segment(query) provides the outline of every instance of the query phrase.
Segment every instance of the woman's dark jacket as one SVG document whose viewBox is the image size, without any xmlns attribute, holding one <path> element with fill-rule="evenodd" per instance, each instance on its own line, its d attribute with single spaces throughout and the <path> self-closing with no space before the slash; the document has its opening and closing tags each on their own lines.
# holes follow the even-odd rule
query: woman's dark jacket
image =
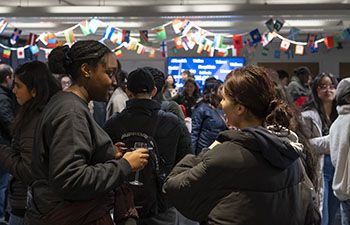
<svg viewBox="0 0 350 225">
<path fill-rule="evenodd" d="M 201 152 L 203 148 L 210 146 L 215 140 L 220 132 L 226 130 L 227 128 L 225 123 L 224 114 L 222 110 L 213 107 L 207 103 L 200 103 L 198 107 L 193 110 L 192 117 L 192 128 L 191 135 L 193 152 L 197 155 Z"/>
<path fill-rule="evenodd" d="M 243 131 L 228 130 L 221 133 L 217 140 L 220 144 L 198 156 L 188 155 L 175 166 L 163 187 L 166 194 L 175 206 L 184 216 L 208 225 L 251 225 L 255 224 L 264 225 L 300 225 L 305 223 L 306 208 L 312 203 L 303 201 L 302 188 L 303 174 L 298 152 L 287 142 L 270 133 L 263 128 L 250 128 Z"/>
<path fill-rule="evenodd" d="M 11 208 L 11 212 L 17 216 L 22 217 L 24 216 L 27 203 L 27 194 L 28 186 L 32 183 L 33 179 L 31 169 L 32 156 L 32 152 L 35 128 L 38 121 L 41 113 L 37 112 L 31 119 L 28 123 L 23 125 L 20 129 L 14 131 L 14 133 L 11 147 L 2 145 L 0 148 L 0 166 L 5 170 L 9 172 L 12 176 L 8 186 L 9 202 Z"/>
</svg>

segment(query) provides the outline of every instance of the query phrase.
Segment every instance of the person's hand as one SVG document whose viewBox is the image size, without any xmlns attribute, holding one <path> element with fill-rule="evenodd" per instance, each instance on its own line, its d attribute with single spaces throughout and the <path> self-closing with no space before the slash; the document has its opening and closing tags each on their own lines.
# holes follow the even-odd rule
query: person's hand
<svg viewBox="0 0 350 225">
<path fill-rule="evenodd" d="M 114 144 L 115 146 L 115 157 L 116 159 L 120 159 L 125 153 L 127 149 L 125 146 L 125 143 L 121 142 L 118 142 Z"/>
<path fill-rule="evenodd" d="M 126 152 L 123 156 L 124 159 L 127 160 L 131 167 L 133 172 L 142 169 L 147 165 L 148 161 L 149 153 L 148 155 L 148 150 L 144 148 L 139 148 L 131 152 Z"/>
</svg>

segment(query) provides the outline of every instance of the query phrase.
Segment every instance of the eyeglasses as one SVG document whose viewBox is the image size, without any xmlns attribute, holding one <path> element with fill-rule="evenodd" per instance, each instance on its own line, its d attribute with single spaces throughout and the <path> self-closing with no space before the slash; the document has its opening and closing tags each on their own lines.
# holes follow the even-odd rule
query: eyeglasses
<svg viewBox="0 0 350 225">
<path fill-rule="evenodd" d="M 321 90 L 324 91 L 328 89 L 331 90 L 335 90 L 336 89 L 335 85 L 331 84 L 332 85 L 322 84 L 321 84 L 317 87 Z"/>
</svg>

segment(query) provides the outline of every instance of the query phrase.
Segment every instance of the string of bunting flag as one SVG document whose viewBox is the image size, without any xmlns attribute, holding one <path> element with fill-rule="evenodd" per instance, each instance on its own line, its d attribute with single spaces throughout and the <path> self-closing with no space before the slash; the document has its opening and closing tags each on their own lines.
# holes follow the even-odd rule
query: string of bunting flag
<svg viewBox="0 0 350 225">
<path fill-rule="evenodd" d="M 148 30 L 140 30 L 139 33 L 140 38 L 131 37 L 131 30 L 117 28 L 96 18 L 89 20 L 84 20 L 77 24 L 64 30 L 55 33 L 45 32 L 40 35 L 29 33 L 26 45 L 21 47 L 11 47 L 1 44 L 3 58 L 10 58 L 11 51 L 17 51 L 17 58 L 21 59 L 25 58 L 25 49 L 29 48 L 32 55 L 37 55 L 40 51 L 44 51 L 46 58 L 51 50 L 57 46 L 68 44 L 71 45 L 76 41 L 74 30 L 80 27 L 80 31 L 84 36 L 95 35 L 100 26 L 104 28 L 104 32 L 100 41 L 108 40 L 115 46 L 112 50 L 118 58 L 122 56 L 122 48 L 132 51 L 136 51 L 137 54 L 143 54 L 147 51 L 149 58 L 154 58 L 157 52 L 161 53 L 162 57 L 167 57 L 167 43 L 174 42 L 174 50 L 183 49 L 186 51 L 192 50 L 197 46 L 196 53 L 201 54 L 204 50 L 211 58 L 215 54 L 223 57 L 228 56 L 230 49 L 232 56 L 237 56 L 241 54 L 241 50 L 246 47 L 248 54 L 254 53 L 259 43 L 263 46 L 262 53 L 264 56 L 268 50 L 267 46 L 273 39 L 278 38 L 281 42 L 279 50 L 288 53 L 291 51 L 291 44 L 295 45 L 294 53 L 298 55 L 303 55 L 306 47 L 310 49 L 313 53 L 318 52 L 318 45 L 323 42 L 328 49 L 333 48 L 336 44 L 338 49 L 342 48 L 341 41 L 345 40 L 350 41 L 350 28 L 344 29 L 339 35 L 333 36 L 328 36 L 317 39 L 317 34 L 308 34 L 306 42 L 296 41 L 300 30 L 294 27 L 291 28 L 287 38 L 278 33 L 284 25 L 283 19 L 276 19 L 271 18 L 265 22 L 268 31 L 261 33 L 258 28 L 246 33 L 225 35 L 213 33 L 201 28 L 193 22 L 187 19 L 175 19 L 167 23 Z M 9 38 L 12 45 L 14 45 L 19 41 L 22 31 L 15 27 L 12 34 Z M 8 24 L 7 19 L 3 18 L 0 21 L 0 35 L 7 28 Z M 152 44 L 148 37 L 149 32 L 156 34 L 158 40 Z M 64 40 L 58 40 L 58 36 L 64 36 Z M 171 38 L 167 38 L 170 33 Z M 157 48 L 152 46 L 157 44 Z"/>
</svg>

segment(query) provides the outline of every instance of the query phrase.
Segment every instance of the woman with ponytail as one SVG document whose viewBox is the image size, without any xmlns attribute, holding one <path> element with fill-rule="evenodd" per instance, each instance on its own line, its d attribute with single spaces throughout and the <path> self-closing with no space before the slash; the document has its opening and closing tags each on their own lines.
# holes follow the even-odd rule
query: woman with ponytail
<svg viewBox="0 0 350 225">
<path fill-rule="evenodd" d="M 229 126 L 235 128 L 221 133 L 215 142 L 210 146 L 208 151 L 204 152 L 197 156 L 189 155 L 179 162 L 168 177 L 163 187 L 167 196 L 175 206 L 183 215 L 204 225 L 233 225 L 249 225 L 253 224 L 270 225 L 312 224 L 306 218 L 307 211 L 312 203 L 312 197 L 305 197 L 302 192 L 305 170 L 299 158 L 303 146 L 298 142 L 298 137 L 290 130 L 292 114 L 287 105 L 282 100 L 277 100 L 274 85 L 269 75 L 265 69 L 250 65 L 235 70 L 230 73 L 224 83 L 222 105 Z"/>
<path fill-rule="evenodd" d="M 9 172 L 12 176 L 8 189 L 9 191 L 9 198 L 10 212 L 9 225 L 20 225 L 24 224 L 24 217 L 26 212 L 27 194 L 27 190 L 33 179 L 31 170 L 32 154 L 35 127 L 45 106 L 49 100 L 55 93 L 59 91 L 60 87 L 58 83 L 49 70 L 46 64 L 38 61 L 33 61 L 19 66 L 15 72 L 15 78 L 13 92 L 16 95 L 17 101 L 22 107 L 17 115 L 13 128 L 13 140 L 11 146 L 0 146 L 0 166 Z"/>
<path fill-rule="evenodd" d="M 62 74 L 68 74 L 72 77 L 73 85 L 52 97 L 46 106 L 39 121 L 38 121 L 33 151 L 32 172 L 34 180 L 31 185 L 29 208 L 26 215 L 27 223 L 33 225 L 114 225 L 110 215 L 114 200 L 114 190 L 119 187 L 132 172 L 142 168 L 147 164 L 148 150 L 143 148 L 121 155 L 116 149 L 109 137 L 95 121 L 88 109 L 88 102 L 92 100 L 106 102 L 109 88 L 112 82 L 110 78 L 117 70 L 117 62 L 112 53 L 106 46 L 96 40 L 77 41 L 72 47 L 64 46 L 54 49 L 49 56 L 49 67 L 53 73 Z M 124 204 L 120 202 L 116 204 Z"/>
</svg>

